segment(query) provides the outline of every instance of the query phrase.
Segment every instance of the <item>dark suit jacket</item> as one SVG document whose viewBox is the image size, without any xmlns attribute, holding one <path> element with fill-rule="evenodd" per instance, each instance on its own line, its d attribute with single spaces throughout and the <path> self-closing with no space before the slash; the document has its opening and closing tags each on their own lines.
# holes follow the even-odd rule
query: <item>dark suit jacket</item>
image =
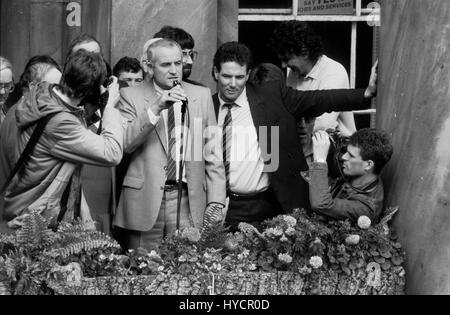
<svg viewBox="0 0 450 315">
<path fill-rule="evenodd" d="M 263 72 L 263 76 L 253 73 L 246 87 L 247 95 L 254 123 L 257 130 L 259 141 L 262 137 L 260 127 L 267 126 L 269 131 L 271 127 L 279 127 L 279 139 L 271 139 L 271 135 L 268 131 L 268 152 L 274 151 L 270 144 L 279 145 L 279 166 L 276 171 L 269 173 L 272 187 L 283 209 L 287 213 L 297 208 L 303 208 L 310 209 L 308 185 L 301 176 L 301 172 L 308 170 L 308 166 L 302 150 L 302 146 L 297 134 L 296 121 L 303 117 L 317 117 L 326 112 L 359 110 L 371 106 L 364 98 L 364 90 L 298 91 L 286 86 L 283 72 L 276 66 L 269 64 L 265 64 L 256 69 Z M 220 106 L 218 95 L 214 94 L 213 98 L 217 119 Z M 274 160 L 272 156 L 272 161 L 266 161 L 266 165 Z"/>
</svg>

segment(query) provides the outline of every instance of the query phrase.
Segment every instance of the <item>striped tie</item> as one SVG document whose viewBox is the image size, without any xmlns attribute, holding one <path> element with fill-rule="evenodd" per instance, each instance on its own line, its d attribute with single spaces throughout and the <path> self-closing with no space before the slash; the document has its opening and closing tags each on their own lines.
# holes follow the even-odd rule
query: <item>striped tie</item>
<svg viewBox="0 0 450 315">
<path fill-rule="evenodd" d="M 168 162 L 167 177 L 167 181 L 176 181 L 177 176 L 176 171 L 176 159 L 175 161 L 176 153 L 176 147 L 175 124 L 175 118 L 174 109 L 171 105 L 168 110 L 168 137 L 169 141 Z"/>
<path fill-rule="evenodd" d="M 233 104 L 224 104 L 224 108 L 228 110 L 224 121 L 223 128 L 223 159 L 225 168 L 226 180 L 226 190 L 228 195 L 230 188 L 230 163 L 231 157 L 232 123 L 232 116 L 231 109 L 237 104 L 231 103 Z"/>
</svg>

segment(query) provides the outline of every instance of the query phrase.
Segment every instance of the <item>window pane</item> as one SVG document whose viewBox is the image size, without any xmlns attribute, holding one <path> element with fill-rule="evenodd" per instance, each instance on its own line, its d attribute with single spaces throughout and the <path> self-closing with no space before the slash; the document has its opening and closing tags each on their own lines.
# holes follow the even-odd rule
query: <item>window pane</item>
<svg viewBox="0 0 450 315">
<path fill-rule="evenodd" d="M 292 8 L 292 0 L 240 0 L 239 3 L 239 7 L 242 8 Z"/>
</svg>

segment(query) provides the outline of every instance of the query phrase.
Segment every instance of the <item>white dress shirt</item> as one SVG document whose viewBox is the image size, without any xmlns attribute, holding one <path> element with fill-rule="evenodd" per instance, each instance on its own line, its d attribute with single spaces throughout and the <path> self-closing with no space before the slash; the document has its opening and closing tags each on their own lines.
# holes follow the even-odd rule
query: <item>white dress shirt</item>
<svg viewBox="0 0 450 315">
<path fill-rule="evenodd" d="M 252 194 L 266 191 L 270 184 L 269 175 L 263 172 L 264 168 L 264 162 L 258 140 L 257 132 L 253 120 L 245 88 L 239 98 L 234 103 L 238 106 L 233 106 L 231 111 L 232 115 L 232 137 L 230 165 L 230 190 L 235 193 L 242 194 Z M 219 97 L 220 105 L 221 105 L 219 114 L 218 125 L 222 129 L 228 110 L 224 105 L 226 103 Z"/>
<path fill-rule="evenodd" d="M 349 89 L 349 80 L 347 72 L 341 64 L 324 55 L 320 57 L 310 73 L 303 78 L 299 78 L 294 72 L 290 71 L 288 73 L 287 85 L 298 90 L 305 91 L 321 90 L 340 89 Z M 314 130 L 315 132 L 320 130 L 335 129 L 339 126 L 339 128 L 343 134 L 349 136 L 355 132 L 356 128 L 354 124 L 354 120 L 350 120 L 350 123 L 341 119 L 341 115 L 337 112 L 325 113 L 316 119 Z"/>
<path fill-rule="evenodd" d="M 173 105 L 174 108 L 175 122 L 176 152 L 176 162 L 177 172 L 176 176 L 178 182 L 179 179 L 179 168 L 180 154 L 181 132 L 181 112 L 182 102 L 178 102 Z M 168 125 L 168 109 L 161 111 L 161 115 L 157 117 L 149 107 L 148 113 L 151 123 L 156 126 L 160 121 L 162 115 L 163 122 L 164 120 L 166 134 L 167 148 L 169 148 L 169 144 Z M 187 146 L 188 129 L 187 126 L 188 118 L 186 114 L 186 125 L 184 131 L 184 143 L 183 152 L 185 156 Z M 155 83 L 153 82 L 156 91 L 159 97 L 164 91 Z M 187 183 L 186 174 L 186 170 L 184 167 L 183 172 L 183 182 Z"/>
</svg>

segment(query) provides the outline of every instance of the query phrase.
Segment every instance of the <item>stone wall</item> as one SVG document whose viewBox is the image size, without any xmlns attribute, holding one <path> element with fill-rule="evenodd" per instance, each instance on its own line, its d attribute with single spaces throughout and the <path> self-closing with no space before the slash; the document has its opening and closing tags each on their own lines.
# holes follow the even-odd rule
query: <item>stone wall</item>
<svg viewBox="0 0 450 315">
<path fill-rule="evenodd" d="M 212 60 L 218 44 L 218 1 L 204 0 L 160 0 L 156 1 L 140 0 L 114 0 L 112 11 L 112 62 L 114 63 L 123 56 L 141 57 L 143 44 L 165 25 L 169 25 L 183 28 L 194 37 L 196 44 L 195 49 L 200 53 L 199 58 L 195 63 L 191 79 L 202 82 L 215 91 L 215 84 L 211 76 Z M 233 0 L 226 4 L 221 3 L 221 7 L 232 8 L 221 11 L 221 16 L 229 16 L 230 10 L 235 10 L 234 17 L 235 23 L 230 20 L 226 23 L 221 18 L 223 25 L 236 25 L 235 34 L 229 34 L 233 27 L 228 27 L 226 33 L 230 35 L 225 39 L 237 38 L 237 6 L 231 5 L 238 2 Z"/>
<path fill-rule="evenodd" d="M 378 100 L 378 126 L 390 132 L 393 136 L 395 151 L 394 157 L 385 173 L 385 182 L 388 193 L 388 206 L 400 205 L 400 213 L 395 222 L 408 257 L 407 270 L 407 292 L 411 294 L 450 294 L 450 274 L 447 269 L 450 258 L 450 139 L 450 55 L 448 51 L 450 44 L 450 6 L 448 0 L 398 0 L 382 2 L 382 20 L 380 70 L 380 96 Z"/>
</svg>

